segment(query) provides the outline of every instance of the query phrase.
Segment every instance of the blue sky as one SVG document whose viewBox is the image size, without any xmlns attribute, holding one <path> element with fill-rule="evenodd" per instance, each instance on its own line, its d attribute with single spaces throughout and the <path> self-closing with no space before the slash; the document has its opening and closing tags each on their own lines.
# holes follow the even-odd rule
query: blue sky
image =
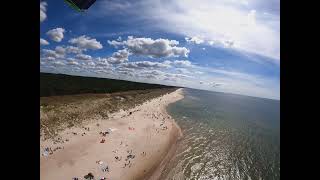
<svg viewBox="0 0 320 180">
<path fill-rule="evenodd" d="M 280 99 L 280 2 L 275 0 L 165 0 L 97 0 L 85 13 L 79 13 L 68 6 L 64 1 L 47 0 L 40 2 L 40 68 L 42 72 L 64 73 L 76 75 L 102 77 L 152 83 L 183 86 L 192 88 L 240 94 L 275 99 Z"/>
</svg>

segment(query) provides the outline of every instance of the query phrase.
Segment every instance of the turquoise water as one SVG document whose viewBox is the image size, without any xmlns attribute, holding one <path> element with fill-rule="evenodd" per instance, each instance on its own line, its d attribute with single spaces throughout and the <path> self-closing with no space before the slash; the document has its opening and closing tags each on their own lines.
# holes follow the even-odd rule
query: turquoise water
<svg viewBox="0 0 320 180">
<path fill-rule="evenodd" d="M 280 179 L 280 101 L 245 96 L 230 94 L 188 89 L 184 89 L 185 98 L 169 106 L 168 111 L 171 116 L 176 119 L 183 132 L 184 136 L 179 142 L 176 154 L 171 160 L 164 170 L 160 179 L 168 179 L 172 180 L 185 179 L 195 180 L 216 179 L 271 179 Z"/>
</svg>

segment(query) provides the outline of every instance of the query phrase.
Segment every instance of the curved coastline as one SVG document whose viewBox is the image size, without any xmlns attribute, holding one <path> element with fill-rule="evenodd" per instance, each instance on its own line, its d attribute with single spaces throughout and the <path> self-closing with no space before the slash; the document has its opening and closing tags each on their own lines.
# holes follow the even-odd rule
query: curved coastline
<svg viewBox="0 0 320 180">
<path fill-rule="evenodd" d="M 182 98 L 173 102 L 167 104 L 164 111 L 169 116 L 170 116 L 173 126 L 171 133 L 171 139 L 170 143 L 171 145 L 167 150 L 166 154 L 162 157 L 162 160 L 151 169 L 148 173 L 149 174 L 144 175 L 141 179 L 146 180 L 159 180 L 160 177 L 162 172 L 166 165 L 174 155 L 176 151 L 178 142 L 183 136 L 182 130 L 181 129 L 177 123 L 176 123 L 174 118 L 171 117 L 168 113 L 166 109 L 169 104 L 174 103 L 180 100 L 184 97 L 182 90 L 183 89 L 179 89 L 179 94 L 182 95 Z"/>
<path fill-rule="evenodd" d="M 157 164 L 156 165 L 149 173 L 144 176 L 143 180 L 159 180 L 160 177 L 163 170 L 172 157 L 174 156 L 177 148 L 177 144 L 179 140 L 183 135 L 179 126 L 176 123 L 174 133 L 176 134 L 172 136 L 171 146 L 168 150 L 166 154 L 161 161 Z"/>
</svg>

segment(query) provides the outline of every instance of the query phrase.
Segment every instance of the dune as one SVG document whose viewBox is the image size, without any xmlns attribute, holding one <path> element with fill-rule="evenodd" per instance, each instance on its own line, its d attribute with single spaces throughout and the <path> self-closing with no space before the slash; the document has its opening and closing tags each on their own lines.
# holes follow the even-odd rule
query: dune
<svg viewBox="0 0 320 180">
<path fill-rule="evenodd" d="M 121 111 L 111 114 L 108 119 L 96 119 L 87 124 L 82 127 L 73 127 L 62 131 L 59 135 L 61 143 L 54 142 L 52 139 L 40 140 L 40 179 L 46 180 L 69 179 L 75 178 L 84 179 L 84 176 L 90 173 L 97 179 L 127 180 L 146 179 L 158 179 L 162 169 L 166 162 L 175 151 L 175 144 L 182 135 L 181 131 L 173 119 L 166 111 L 168 104 L 175 102 L 183 98 L 182 88 L 173 92 L 151 100 L 146 102 L 127 111 Z"/>
</svg>

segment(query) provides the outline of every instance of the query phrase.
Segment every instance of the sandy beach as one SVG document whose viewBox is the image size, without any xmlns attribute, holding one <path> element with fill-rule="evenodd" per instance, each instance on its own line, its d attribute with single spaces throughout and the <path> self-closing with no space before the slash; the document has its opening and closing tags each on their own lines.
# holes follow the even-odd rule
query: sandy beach
<svg viewBox="0 0 320 180">
<path fill-rule="evenodd" d="M 108 119 L 94 119 L 80 127 L 74 127 L 64 130 L 59 134 L 60 142 L 55 142 L 51 139 L 44 140 L 40 140 L 40 179 L 45 180 L 66 180 L 74 178 L 83 179 L 88 173 L 92 173 L 95 179 L 127 180 L 146 179 L 157 179 L 166 160 L 173 154 L 176 142 L 182 135 L 180 129 L 166 111 L 167 105 L 183 98 L 182 89 L 179 89 L 173 92 L 151 100 L 146 102 L 127 111 L 121 111 L 111 114 Z"/>
</svg>

